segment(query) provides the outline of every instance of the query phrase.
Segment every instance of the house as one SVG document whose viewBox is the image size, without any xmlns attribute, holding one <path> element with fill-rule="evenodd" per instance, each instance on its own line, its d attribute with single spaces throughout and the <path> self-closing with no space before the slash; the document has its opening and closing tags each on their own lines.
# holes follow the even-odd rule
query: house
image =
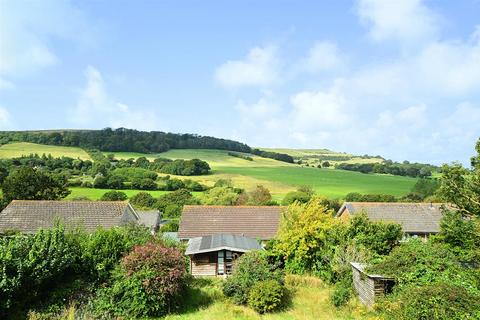
<svg viewBox="0 0 480 320">
<path fill-rule="evenodd" d="M 216 234 L 212 235 L 190 238 L 185 254 L 190 257 L 190 271 L 193 276 L 225 276 L 229 275 L 233 272 L 235 260 L 244 253 L 253 250 L 263 250 L 261 244 L 254 238 L 236 235 L 226 234 Z"/>
<path fill-rule="evenodd" d="M 435 234 L 440 231 L 440 223 L 443 214 L 441 209 L 445 204 L 437 203 L 405 203 L 363 202 L 345 202 L 335 216 L 340 219 L 348 219 L 353 216 L 358 214 L 365 213 L 370 220 L 375 221 L 380 221 L 397 223 L 401 225 L 404 232 L 407 236 L 427 238 L 428 235 Z"/>
<path fill-rule="evenodd" d="M 153 219 L 142 219 L 134 209 L 128 202 L 110 201 L 63 201 L 41 200 L 13 200 L 0 214 L 0 233 L 4 233 L 7 231 L 18 231 L 22 233 L 34 233 L 41 229 L 46 229 L 54 226 L 55 221 L 62 223 L 68 227 L 80 227 L 88 232 L 92 232 L 101 227 L 105 229 L 125 225 L 129 223 L 143 223 L 150 227 L 155 223 Z"/>
<path fill-rule="evenodd" d="M 380 275 L 368 274 L 365 271 L 365 265 L 360 263 L 351 262 L 353 282 L 354 289 L 358 296 L 360 301 L 365 305 L 371 307 L 375 302 L 379 298 L 383 297 L 387 294 L 391 292 L 395 283 L 393 278 L 384 277 Z"/>
<path fill-rule="evenodd" d="M 178 239 L 189 242 L 185 253 L 190 259 L 190 271 L 195 276 L 227 276 L 233 272 L 234 261 L 244 253 L 251 250 L 262 249 L 262 244 L 271 239 L 276 235 L 279 226 L 282 208 L 278 206 L 184 206 L 178 232 Z"/>
</svg>

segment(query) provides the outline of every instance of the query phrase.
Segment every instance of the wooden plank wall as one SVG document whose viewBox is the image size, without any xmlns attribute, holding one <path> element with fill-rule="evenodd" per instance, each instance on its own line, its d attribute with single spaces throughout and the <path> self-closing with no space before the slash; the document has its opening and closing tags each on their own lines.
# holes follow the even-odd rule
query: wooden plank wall
<svg viewBox="0 0 480 320">
<path fill-rule="evenodd" d="M 199 254 L 191 257 L 191 274 L 194 276 L 215 276 L 216 274 L 216 262 L 209 262 L 213 260 L 210 259 L 210 254 Z"/>
</svg>

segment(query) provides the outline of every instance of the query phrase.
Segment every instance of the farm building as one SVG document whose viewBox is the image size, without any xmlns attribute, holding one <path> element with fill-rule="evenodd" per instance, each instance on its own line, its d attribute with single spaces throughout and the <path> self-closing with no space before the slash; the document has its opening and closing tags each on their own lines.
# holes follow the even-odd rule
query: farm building
<svg viewBox="0 0 480 320">
<path fill-rule="evenodd" d="M 397 223 L 401 225 L 404 232 L 407 236 L 426 238 L 430 235 L 440 232 L 440 221 L 442 217 L 442 207 L 445 204 L 435 203 L 405 203 L 361 202 L 345 202 L 335 216 L 340 219 L 345 219 L 358 214 L 365 213 L 370 220 L 375 221 L 380 221 Z"/>
<path fill-rule="evenodd" d="M 281 217 L 282 207 L 276 206 L 185 206 L 182 215 L 179 227 L 178 238 L 184 241 L 188 240 L 188 247 L 185 254 L 190 257 L 191 271 L 194 276 L 225 276 L 232 273 L 235 260 L 244 253 L 251 250 L 262 249 L 262 243 L 273 238 L 276 234 Z"/>
<path fill-rule="evenodd" d="M 62 201 L 40 200 L 13 200 L 0 214 L 0 234 L 9 231 L 17 231 L 23 233 L 34 233 L 41 229 L 45 229 L 53 227 L 55 222 L 58 221 L 70 228 L 79 227 L 88 232 L 92 232 L 101 227 L 105 229 L 125 225 L 129 223 L 137 223 L 145 225 L 153 231 L 157 229 L 157 224 L 159 220 L 158 213 L 142 213 L 140 216 L 128 202 L 110 201 Z"/>
<path fill-rule="evenodd" d="M 235 260 L 244 253 L 253 250 L 262 250 L 260 243 L 254 238 L 228 234 L 216 234 L 207 236 L 197 237 L 190 239 L 185 253 L 190 259 L 190 268 L 192 276 L 225 276 L 229 275 L 233 272 Z"/>
<path fill-rule="evenodd" d="M 394 280 L 391 278 L 384 277 L 380 275 L 370 275 L 365 272 L 365 265 L 359 263 L 351 262 L 353 278 L 353 282 L 354 288 L 361 302 L 362 303 L 367 306 L 370 307 L 375 303 L 376 299 L 382 297 L 386 294 L 390 293 L 394 285 Z"/>
</svg>

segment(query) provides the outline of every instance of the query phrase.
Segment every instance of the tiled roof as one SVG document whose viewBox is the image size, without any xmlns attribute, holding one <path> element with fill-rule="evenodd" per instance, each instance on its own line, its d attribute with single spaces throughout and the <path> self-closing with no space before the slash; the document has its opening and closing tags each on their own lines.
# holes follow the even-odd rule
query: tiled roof
<svg viewBox="0 0 480 320">
<path fill-rule="evenodd" d="M 263 248 L 256 239 L 249 237 L 227 234 L 216 234 L 212 235 L 200 237 L 196 237 L 189 240 L 187 248 L 185 254 L 188 255 L 223 250 L 227 250 L 239 252 L 246 252 L 252 250 L 260 250 Z"/>
<path fill-rule="evenodd" d="M 89 232 L 93 231 L 99 227 L 108 228 L 121 225 L 131 221 L 138 221 L 138 216 L 131 206 L 127 202 L 111 201 L 64 201 L 30 200 L 13 200 L 0 214 L 0 232 L 11 230 L 15 230 L 25 233 L 33 233 L 39 230 L 52 227 L 56 219 L 70 227 L 78 226 L 82 227 Z"/>
<path fill-rule="evenodd" d="M 244 236 L 266 240 L 273 238 L 276 234 L 278 228 L 283 207 L 275 206 L 184 206 L 178 233 L 179 239 L 186 239 L 217 234 L 228 234 Z"/>
<path fill-rule="evenodd" d="M 363 212 L 373 221 L 382 221 L 399 223 L 402 227 L 403 231 L 409 233 L 438 233 L 440 230 L 440 221 L 442 217 L 442 213 L 441 209 L 444 204 L 438 203 L 398 203 L 368 202 L 345 202 L 338 212 L 336 216 L 340 216 L 346 209 L 351 216 Z"/>
</svg>

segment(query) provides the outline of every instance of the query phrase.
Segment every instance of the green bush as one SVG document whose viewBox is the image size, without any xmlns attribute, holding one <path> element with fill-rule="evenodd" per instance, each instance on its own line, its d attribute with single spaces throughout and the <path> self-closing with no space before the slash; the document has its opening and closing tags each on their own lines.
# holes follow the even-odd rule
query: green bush
<svg viewBox="0 0 480 320">
<path fill-rule="evenodd" d="M 123 228 L 114 228 L 106 230 L 101 229 L 83 238 L 82 255 L 83 267 L 93 280 L 97 282 L 107 281 L 111 273 L 120 260 L 134 245 L 145 243 L 152 238 L 147 228 L 135 225 L 131 225 Z"/>
<path fill-rule="evenodd" d="M 66 234 L 63 226 L 58 226 L 49 230 L 40 230 L 36 234 L 27 236 L 19 234 L 0 238 L 0 317 L 13 307 L 27 302 L 32 299 L 37 299 L 58 283 L 64 275 L 75 269 L 79 260 L 77 246 Z"/>
<path fill-rule="evenodd" d="M 349 300 L 352 294 L 352 289 L 351 278 L 349 279 L 345 278 L 340 281 L 336 283 L 332 292 L 330 298 L 331 301 L 334 306 L 339 307 L 345 305 Z"/>
<path fill-rule="evenodd" d="M 409 319 L 413 320 L 418 319 L 440 320 L 461 319 L 480 319 L 480 295 L 476 295 L 469 292 L 464 287 L 443 283 L 437 283 L 418 287 L 413 286 L 400 292 L 391 299 L 384 301 L 380 304 L 380 310 L 382 310 L 387 318 L 396 320 Z"/>
<path fill-rule="evenodd" d="M 127 196 L 124 192 L 111 190 L 113 191 L 109 191 L 102 195 L 103 196 L 99 199 L 102 201 L 123 201 L 127 200 Z"/>
<path fill-rule="evenodd" d="M 282 271 L 271 264 L 268 261 L 266 253 L 261 251 L 252 251 L 245 254 L 238 259 L 234 269 L 234 273 L 224 281 L 223 290 L 226 297 L 231 297 L 235 304 L 247 304 L 250 291 L 253 286 L 260 281 L 269 280 L 274 280 L 283 284 L 284 280 L 284 275 Z"/>
<path fill-rule="evenodd" d="M 129 201 L 134 207 L 139 208 L 152 208 L 154 205 L 156 201 L 154 197 L 150 194 L 147 192 L 139 192 L 130 198 Z"/>
<path fill-rule="evenodd" d="M 149 243 L 142 246 L 136 246 L 130 254 L 123 258 L 120 269 L 116 271 L 112 286 L 99 290 L 97 298 L 93 303 L 93 310 L 95 314 L 103 318 L 125 317 L 130 318 L 139 318 L 164 315 L 178 308 L 182 302 L 182 294 L 186 286 L 188 275 L 186 271 L 186 263 L 182 253 L 178 249 L 166 247 L 161 244 Z"/>
<path fill-rule="evenodd" d="M 249 306 L 256 311 L 261 314 L 277 310 L 282 307 L 285 294 L 285 289 L 278 281 L 274 280 L 264 280 L 266 281 L 261 281 L 255 284 L 251 289 L 248 296 L 248 306 Z"/>
</svg>

